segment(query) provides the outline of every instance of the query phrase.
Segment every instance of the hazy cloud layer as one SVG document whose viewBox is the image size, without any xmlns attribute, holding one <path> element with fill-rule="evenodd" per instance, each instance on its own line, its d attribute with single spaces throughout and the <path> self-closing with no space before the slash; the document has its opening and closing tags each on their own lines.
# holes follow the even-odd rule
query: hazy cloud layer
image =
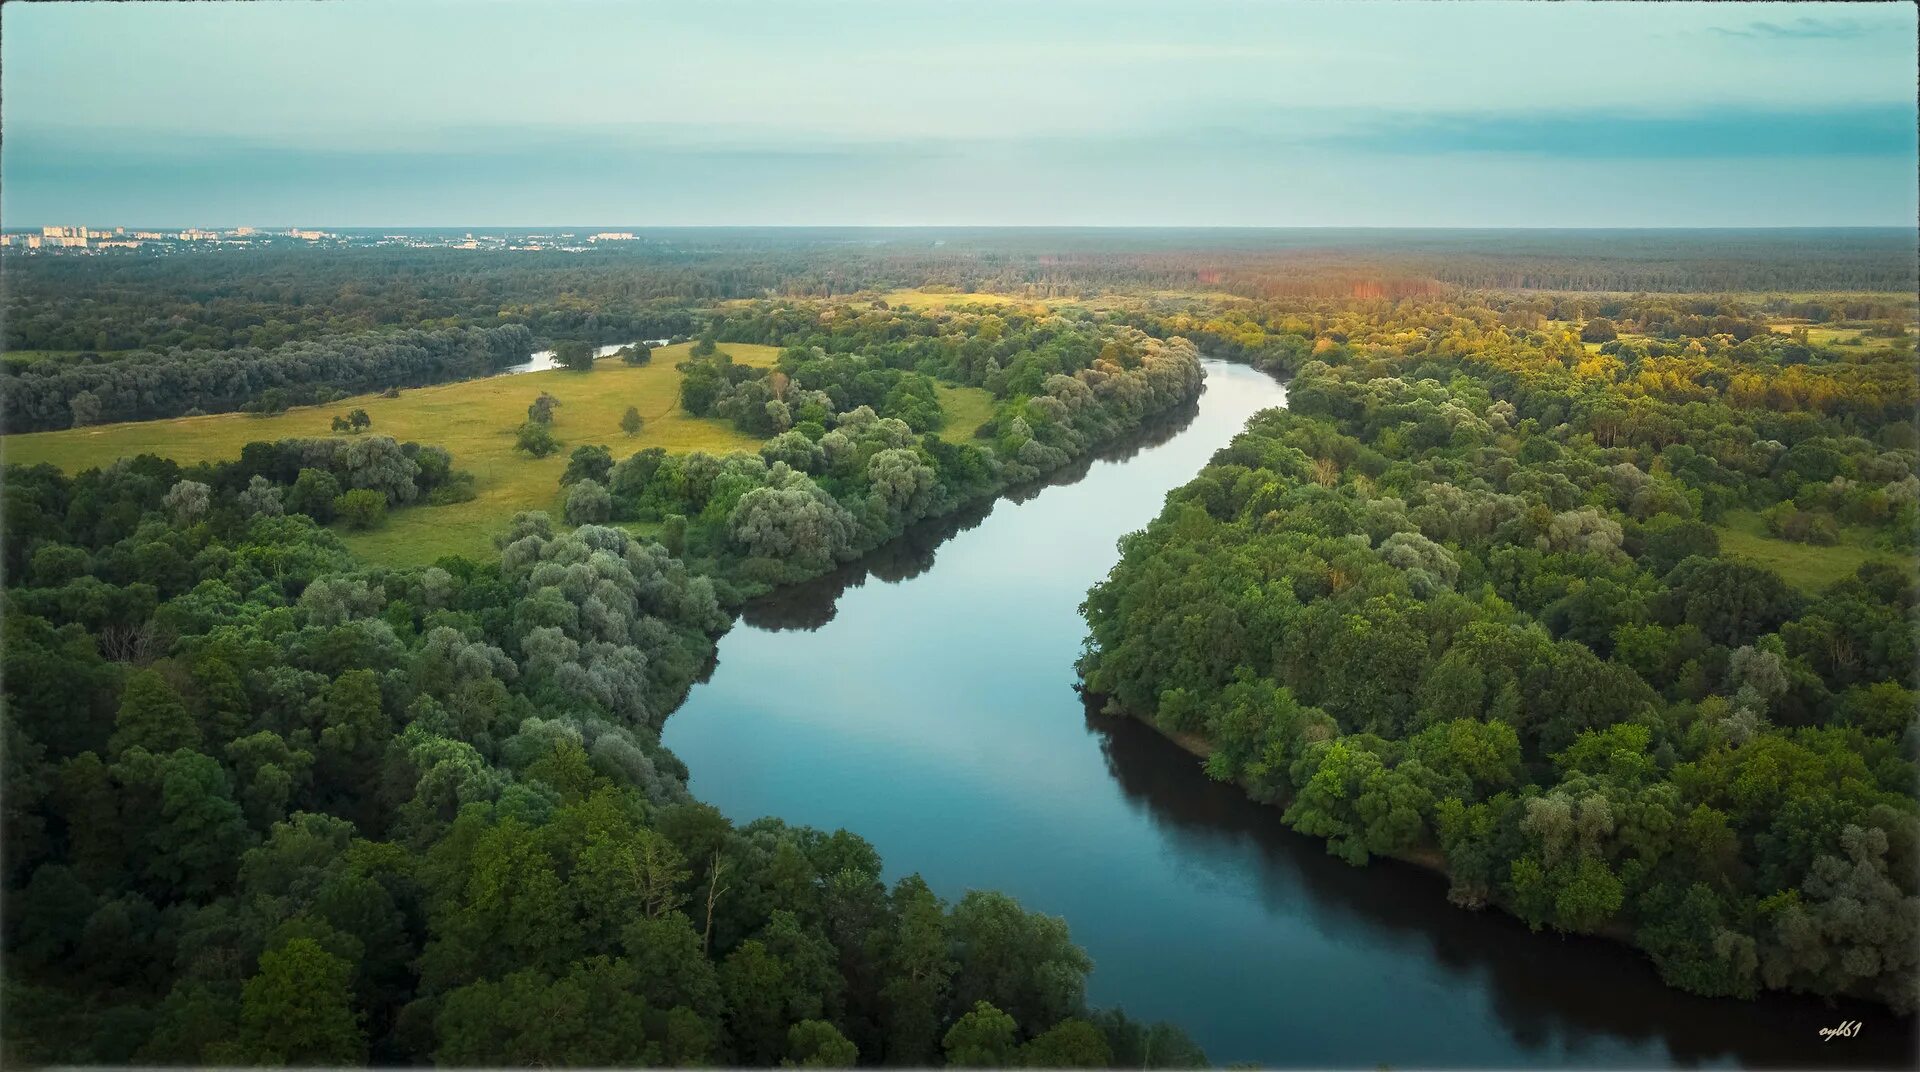
<svg viewBox="0 0 1920 1072">
<path fill-rule="evenodd" d="M 578 222 L 681 224 L 813 223 L 1563 226 L 1908 224 L 1916 214 L 1912 5 L 1129 2 L 979 3 L 937 27 L 904 6 L 874 3 L 688 4 L 343 2 L 326 4 L 9 4 L 5 10 L 0 208 L 11 225 L 58 222 L 440 225 Z"/>
</svg>

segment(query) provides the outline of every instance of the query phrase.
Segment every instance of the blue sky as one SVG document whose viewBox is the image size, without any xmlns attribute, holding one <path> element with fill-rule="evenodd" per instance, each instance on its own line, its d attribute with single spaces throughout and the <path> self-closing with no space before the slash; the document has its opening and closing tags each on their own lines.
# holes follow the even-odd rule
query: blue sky
<svg viewBox="0 0 1920 1072">
<path fill-rule="evenodd" d="M 8 224 L 444 226 L 808 224 L 1394 226 L 1676 226 L 1911 225 L 1916 217 L 1915 6 L 1904 4 L 1055 2 L 1051 3 L 682 2 L 342 0 L 338 2 L 9 4 L 0 10 L 0 214 Z"/>
</svg>

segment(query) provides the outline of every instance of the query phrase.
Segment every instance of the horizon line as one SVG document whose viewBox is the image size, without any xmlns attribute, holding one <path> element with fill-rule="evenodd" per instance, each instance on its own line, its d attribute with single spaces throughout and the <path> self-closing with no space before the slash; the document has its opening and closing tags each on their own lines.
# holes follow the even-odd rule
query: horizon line
<svg viewBox="0 0 1920 1072">
<path fill-rule="evenodd" d="M 1920 228 L 1909 222 L 1876 224 L 1802 223 L 1776 224 L 1686 225 L 1613 224 L 1547 225 L 1474 224 L 1468 225 L 1324 224 L 1118 224 L 784 223 L 678 223 L 674 224 L 580 223 L 343 224 L 318 222 L 229 223 L 71 223 L 40 222 L 0 228 L 0 233 L 33 233 L 50 226 L 108 226 L 129 229 L 236 229 L 244 226 L 260 230 L 331 228 L 340 231 L 409 231 L 563 229 L 621 229 L 634 231 L 713 230 L 869 230 L 1102 231 L 1342 231 L 1665 231 L 1670 232 L 1735 231 L 1910 231 L 1920 237 Z"/>
</svg>

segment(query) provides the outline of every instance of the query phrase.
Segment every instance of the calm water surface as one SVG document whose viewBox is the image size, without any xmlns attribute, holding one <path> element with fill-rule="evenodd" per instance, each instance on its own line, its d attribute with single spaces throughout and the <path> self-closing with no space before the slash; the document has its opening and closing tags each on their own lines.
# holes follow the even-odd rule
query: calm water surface
<svg viewBox="0 0 1920 1072">
<path fill-rule="evenodd" d="M 544 350 L 531 353 L 528 360 L 502 368 L 493 375 L 502 376 L 552 370 L 563 367 L 557 361 L 554 350 Z M 632 343 L 603 345 L 595 348 L 595 360 L 610 356 Z M 651 347 L 665 346 L 669 340 L 641 340 Z"/>
<path fill-rule="evenodd" d="M 1247 367 L 1207 361 L 1208 387 L 1198 406 L 1035 492 L 923 527 L 850 569 L 756 606 L 720 644 L 717 669 L 668 722 L 664 739 L 690 766 L 694 792 L 740 822 L 763 815 L 866 836 L 884 855 L 890 879 L 916 871 L 950 901 L 972 887 L 1004 889 L 1029 908 L 1063 916 L 1094 961 L 1089 1000 L 1186 1027 L 1216 1061 L 1285 1066 L 1685 1066 L 1911 1064 L 1915 1026 L 1880 1010 L 1782 998 L 1755 1003 L 1696 999 L 1664 987 L 1640 955 L 1610 943 L 1532 933 L 1508 916 L 1450 908 L 1442 878 L 1386 860 L 1353 869 L 1279 824 L 1278 813 L 1206 778 L 1193 758 L 1140 724 L 1089 713 L 1072 687 L 1085 628 L 1076 606 L 1117 559 L 1115 539 L 1155 517 L 1167 491 L 1185 482 L 1260 409 L 1284 404 L 1283 386 Z M 1817 1028 L 1863 1019 L 1861 1036 L 1821 1044 Z"/>
</svg>

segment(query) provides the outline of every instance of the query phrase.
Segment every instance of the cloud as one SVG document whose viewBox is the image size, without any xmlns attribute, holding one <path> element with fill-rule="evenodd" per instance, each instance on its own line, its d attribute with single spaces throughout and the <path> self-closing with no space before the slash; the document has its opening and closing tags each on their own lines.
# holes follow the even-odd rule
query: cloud
<svg viewBox="0 0 1920 1072">
<path fill-rule="evenodd" d="M 1722 110 L 1679 115 L 1653 115 L 1600 111 L 1501 113 L 1406 114 L 1361 121 L 1351 128 L 1311 139 L 1322 146 L 1385 154 L 1502 153 L 1582 159 L 1657 159 L 1912 156 L 1916 153 L 1915 107 L 1909 103 L 1797 111 Z"/>
<path fill-rule="evenodd" d="M 1758 21 L 1739 28 L 1713 27 L 1712 32 L 1725 36 L 1751 38 L 1796 40 L 1819 39 L 1853 39 L 1871 36 L 1877 32 L 1876 28 L 1861 21 L 1852 19 L 1829 19 L 1806 16 L 1784 23 Z"/>
</svg>

